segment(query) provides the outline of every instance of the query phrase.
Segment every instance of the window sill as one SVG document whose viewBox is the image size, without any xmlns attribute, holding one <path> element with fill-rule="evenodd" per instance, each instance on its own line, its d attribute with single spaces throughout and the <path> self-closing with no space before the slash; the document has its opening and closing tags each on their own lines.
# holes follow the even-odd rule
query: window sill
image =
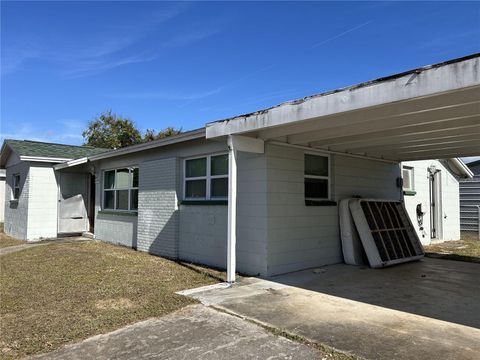
<svg viewBox="0 0 480 360">
<path fill-rule="evenodd" d="M 97 212 L 99 213 L 98 214 L 104 215 L 108 215 L 127 216 L 132 216 L 137 217 L 138 215 L 139 214 L 135 211 L 123 211 L 105 210 L 101 210 Z"/>
<path fill-rule="evenodd" d="M 182 205 L 228 205 L 228 200 L 183 200 L 179 203 Z"/>
<path fill-rule="evenodd" d="M 403 194 L 406 196 L 412 196 L 416 195 L 417 192 L 415 191 L 403 191 Z"/>
<path fill-rule="evenodd" d="M 337 206 L 337 202 L 336 201 L 328 200 L 305 200 L 305 205 L 308 206 Z"/>
</svg>

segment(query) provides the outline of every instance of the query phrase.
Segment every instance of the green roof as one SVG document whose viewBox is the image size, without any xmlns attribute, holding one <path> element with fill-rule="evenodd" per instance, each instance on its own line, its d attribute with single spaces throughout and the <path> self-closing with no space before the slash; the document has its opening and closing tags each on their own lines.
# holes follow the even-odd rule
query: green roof
<svg viewBox="0 0 480 360">
<path fill-rule="evenodd" d="M 53 158 L 74 159 L 90 156 L 102 153 L 111 149 L 96 148 L 88 146 L 80 146 L 60 144 L 25 140 L 18 140 L 6 139 L 2 148 L 2 149 L 7 145 L 11 147 L 14 152 L 21 156 Z"/>
</svg>

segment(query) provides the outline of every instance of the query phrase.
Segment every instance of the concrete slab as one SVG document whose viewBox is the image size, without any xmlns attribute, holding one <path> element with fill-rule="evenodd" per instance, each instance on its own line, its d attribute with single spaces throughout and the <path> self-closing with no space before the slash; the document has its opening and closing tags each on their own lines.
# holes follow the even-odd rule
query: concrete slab
<svg viewBox="0 0 480 360">
<path fill-rule="evenodd" d="M 419 262 L 378 270 L 342 265 L 336 265 L 264 279 L 247 278 L 233 287 L 203 291 L 191 295 L 202 302 L 288 332 L 300 335 L 315 342 L 322 343 L 342 351 L 370 359 L 477 359 L 480 351 L 480 265 L 476 264 L 436 259 L 425 259 Z"/>
<path fill-rule="evenodd" d="M 93 337 L 84 341 L 47 354 L 35 357 L 35 359 L 63 360 L 106 359 L 259 359 L 323 359 L 321 352 L 307 346 L 273 335 L 257 325 L 201 305 L 193 305 L 161 318 L 144 321 L 124 328 L 111 333 Z"/>
</svg>

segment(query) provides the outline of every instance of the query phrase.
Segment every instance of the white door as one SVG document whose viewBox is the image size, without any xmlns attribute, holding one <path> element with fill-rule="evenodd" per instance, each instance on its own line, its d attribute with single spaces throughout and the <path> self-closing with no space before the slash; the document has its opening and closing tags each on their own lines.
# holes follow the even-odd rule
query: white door
<svg viewBox="0 0 480 360">
<path fill-rule="evenodd" d="M 441 180 L 441 170 L 436 170 L 434 171 L 430 171 L 429 175 L 430 191 L 430 225 L 431 239 L 438 240 L 442 239 L 442 207 Z"/>
<path fill-rule="evenodd" d="M 89 230 L 88 207 L 88 174 L 64 173 L 57 173 L 59 188 L 58 213 L 58 233 L 80 233 Z"/>
</svg>

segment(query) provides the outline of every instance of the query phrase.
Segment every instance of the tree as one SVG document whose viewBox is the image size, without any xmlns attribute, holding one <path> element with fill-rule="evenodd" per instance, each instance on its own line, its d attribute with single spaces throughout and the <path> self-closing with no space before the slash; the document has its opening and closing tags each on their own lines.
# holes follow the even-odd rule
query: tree
<svg viewBox="0 0 480 360">
<path fill-rule="evenodd" d="M 158 132 L 152 129 L 147 129 L 143 136 L 131 119 L 122 117 L 117 115 L 110 110 L 100 113 L 94 120 L 90 122 L 87 129 L 83 131 L 82 135 L 84 138 L 85 145 L 102 148 L 106 148 L 115 149 L 137 144 L 165 138 L 171 136 L 179 134 L 183 130 L 172 127 L 168 127 Z"/>
<path fill-rule="evenodd" d="M 181 133 L 183 129 L 177 129 L 173 127 L 168 127 L 162 130 L 161 130 L 157 133 L 152 129 L 147 129 L 145 133 L 143 138 L 143 142 L 148 142 L 150 141 L 162 139 L 171 136 L 177 135 Z"/>
<path fill-rule="evenodd" d="M 142 137 L 140 132 L 136 127 L 132 120 L 117 115 L 110 110 L 108 110 L 100 114 L 99 116 L 89 123 L 88 127 L 82 134 L 85 140 L 85 144 L 94 147 L 115 149 L 141 143 L 142 141 Z"/>
</svg>

